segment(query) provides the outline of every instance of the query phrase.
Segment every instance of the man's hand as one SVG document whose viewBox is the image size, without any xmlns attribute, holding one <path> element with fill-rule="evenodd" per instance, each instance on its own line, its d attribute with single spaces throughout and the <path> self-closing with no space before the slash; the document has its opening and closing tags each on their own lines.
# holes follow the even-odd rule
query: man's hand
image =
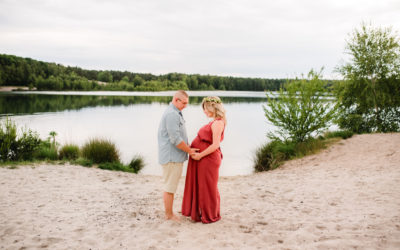
<svg viewBox="0 0 400 250">
<path fill-rule="evenodd" d="M 189 152 L 187 153 L 191 156 L 195 154 L 200 150 L 196 148 L 190 148 Z"/>
</svg>

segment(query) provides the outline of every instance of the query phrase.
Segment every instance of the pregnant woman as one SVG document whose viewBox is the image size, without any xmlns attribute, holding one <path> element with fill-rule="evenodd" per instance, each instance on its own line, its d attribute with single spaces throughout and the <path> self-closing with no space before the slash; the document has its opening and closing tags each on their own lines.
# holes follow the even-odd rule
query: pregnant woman
<svg viewBox="0 0 400 250">
<path fill-rule="evenodd" d="M 204 223 L 210 223 L 215 222 L 221 219 L 220 212 L 220 197 L 217 185 L 219 176 L 219 169 L 222 158 L 222 154 L 220 148 L 220 143 L 223 139 L 224 135 L 224 130 L 226 123 L 225 110 L 219 97 L 212 96 L 204 98 L 201 105 L 206 116 L 214 120 L 207 124 L 200 129 L 197 136 L 192 142 L 191 147 L 200 149 L 199 153 L 193 154 L 188 163 L 182 207 L 182 215 L 189 216 L 195 221 L 200 221 Z"/>
</svg>

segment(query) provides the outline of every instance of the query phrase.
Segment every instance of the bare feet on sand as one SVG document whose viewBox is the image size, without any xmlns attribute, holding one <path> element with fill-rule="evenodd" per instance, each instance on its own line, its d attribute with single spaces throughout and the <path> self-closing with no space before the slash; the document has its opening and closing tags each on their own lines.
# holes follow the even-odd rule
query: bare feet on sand
<svg viewBox="0 0 400 250">
<path fill-rule="evenodd" d="M 170 220 L 178 222 L 180 222 L 180 217 L 174 214 L 170 215 L 166 215 L 165 218 L 166 220 Z"/>
</svg>

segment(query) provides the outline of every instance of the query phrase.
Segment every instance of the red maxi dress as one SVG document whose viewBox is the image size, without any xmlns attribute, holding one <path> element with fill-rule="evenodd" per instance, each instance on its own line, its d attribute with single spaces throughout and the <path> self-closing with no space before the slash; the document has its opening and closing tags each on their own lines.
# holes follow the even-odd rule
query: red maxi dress
<svg viewBox="0 0 400 250">
<path fill-rule="evenodd" d="M 220 197 L 217 185 L 219 176 L 219 169 L 222 158 L 222 154 L 219 147 L 217 150 L 197 161 L 190 158 L 188 163 L 182 207 L 182 214 L 185 216 L 190 216 L 194 221 L 206 223 L 210 223 L 215 222 L 221 219 L 220 212 Z M 192 142 L 191 147 L 200 149 L 200 153 L 203 151 L 212 144 L 212 133 L 211 126 L 214 120 L 200 129 L 197 136 Z M 223 130 L 221 137 L 221 141 L 223 140 L 224 132 Z"/>
</svg>

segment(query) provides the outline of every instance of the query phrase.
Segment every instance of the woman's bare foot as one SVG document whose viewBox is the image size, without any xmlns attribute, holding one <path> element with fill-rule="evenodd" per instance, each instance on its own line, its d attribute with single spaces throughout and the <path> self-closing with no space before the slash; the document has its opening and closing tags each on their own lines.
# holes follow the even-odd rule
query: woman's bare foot
<svg viewBox="0 0 400 250">
<path fill-rule="evenodd" d="M 180 217 L 174 214 L 170 215 L 166 215 L 166 220 L 171 220 L 175 221 L 180 222 Z"/>
</svg>

